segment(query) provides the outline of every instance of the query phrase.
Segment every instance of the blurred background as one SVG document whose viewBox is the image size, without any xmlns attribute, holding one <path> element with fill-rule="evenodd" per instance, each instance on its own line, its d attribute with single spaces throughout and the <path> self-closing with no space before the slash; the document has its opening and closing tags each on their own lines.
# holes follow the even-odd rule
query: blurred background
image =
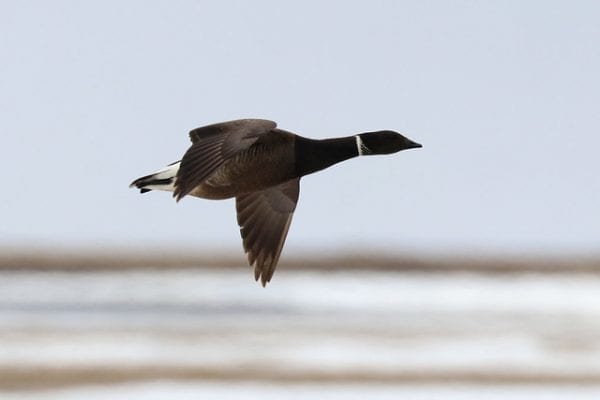
<svg viewBox="0 0 600 400">
<path fill-rule="evenodd" d="M 183 1 L 0 2 L 0 161 L 3 171 L 0 222 L 0 397 L 4 399 L 48 399 L 275 398 L 524 399 L 596 399 L 600 394 L 600 189 L 598 153 L 600 125 L 600 5 L 595 2 L 356 1 L 303 2 Z M 167 193 L 141 195 L 127 187 L 132 180 L 179 159 L 189 145 L 187 131 L 214 122 L 251 117 L 273 119 L 284 129 L 316 139 L 391 128 L 423 144 L 425 148 L 389 156 L 354 159 L 302 180 L 299 202 L 277 273 L 265 290 L 255 283 L 243 253 L 232 200 L 218 202 L 187 198 L 176 204 Z"/>
</svg>

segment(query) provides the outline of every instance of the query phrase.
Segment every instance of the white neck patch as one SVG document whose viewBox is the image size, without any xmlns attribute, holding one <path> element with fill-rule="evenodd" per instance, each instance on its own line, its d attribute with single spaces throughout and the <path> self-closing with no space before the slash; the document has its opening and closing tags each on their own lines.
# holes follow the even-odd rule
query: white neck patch
<svg viewBox="0 0 600 400">
<path fill-rule="evenodd" d="M 355 137 L 358 154 L 360 156 L 366 155 L 371 153 L 371 152 L 367 146 L 365 146 L 361 138 L 360 139 L 360 135 L 356 135 Z"/>
</svg>

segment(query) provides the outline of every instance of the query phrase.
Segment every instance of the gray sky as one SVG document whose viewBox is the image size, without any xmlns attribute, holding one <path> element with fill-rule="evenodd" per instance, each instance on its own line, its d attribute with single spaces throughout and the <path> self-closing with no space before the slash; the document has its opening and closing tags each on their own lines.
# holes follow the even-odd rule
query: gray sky
<svg viewBox="0 0 600 400">
<path fill-rule="evenodd" d="M 529 1 L 483 2 L 318 1 L 287 2 L 273 1 L 114 1 L 92 2 L 64 1 L 0 2 L 0 157 L 3 173 L 0 245 L 35 244 L 42 246 L 178 245 L 240 250 L 241 246 L 232 200 L 218 202 L 190 198 L 176 204 L 166 192 L 141 195 L 127 187 L 131 180 L 179 159 L 189 145 L 187 132 L 195 127 L 224 120 L 251 117 L 275 119 L 282 128 L 307 136 L 321 138 L 379 129 L 395 129 L 424 144 L 423 149 L 386 156 L 355 159 L 302 180 L 300 200 L 284 252 L 359 245 L 394 250 L 525 252 L 532 251 L 573 252 L 598 250 L 600 243 L 600 160 L 600 2 Z"/>
</svg>

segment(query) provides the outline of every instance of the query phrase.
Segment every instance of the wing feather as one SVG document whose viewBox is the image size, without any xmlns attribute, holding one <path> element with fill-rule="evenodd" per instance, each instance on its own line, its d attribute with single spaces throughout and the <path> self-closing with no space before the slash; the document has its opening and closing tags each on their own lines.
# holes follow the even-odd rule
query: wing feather
<svg viewBox="0 0 600 400">
<path fill-rule="evenodd" d="M 189 133 L 192 144 L 183 157 L 177 174 L 173 196 L 178 200 L 188 194 L 205 180 L 227 160 L 240 151 L 249 148 L 262 135 L 275 129 L 276 123 L 268 120 L 254 119 L 242 119 L 201 127 L 193 130 Z"/>
<path fill-rule="evenodd" d="M 277 186 L 264 190 L 237 196 L 236 200 L 237 218 L 243 242 L 244 249 L 247 254 L 250 265 L 255 267 L 255 280 L 260 279 L 263 286 L 271 279 L 279 259 L 288 232 L 299 195 L 299 178 L 295 178 Z"/>
</svg>

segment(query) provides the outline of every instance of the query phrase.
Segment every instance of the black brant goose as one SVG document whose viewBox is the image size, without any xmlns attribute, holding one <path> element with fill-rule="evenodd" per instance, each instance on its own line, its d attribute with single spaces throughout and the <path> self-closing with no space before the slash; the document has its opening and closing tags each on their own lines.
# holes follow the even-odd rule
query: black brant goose
<svg viewBox="0 0 600 400">
<path fill-rule="evenodd" d="M 143 193 L 153 190 L 171 191 L 177 201 L 187 195 L 209 199 L 236 198 L 237 219 L 243 241 L 243 247 L 248 256 L 249 264 L 254 266 L 255 280 L 260 279 L 263 286 L 272 279 L 298 200 L 300 178 L 356 156 L 386 154 L 423 146 L 397 133 L 389 130 L 362 133 L 347 137 L 319 140 L 310 139 L 276 128 L 276 122 L 260 119 L 241 119 L 202 127 L 192 130 L 189 134 L 192 144 L 181 160 L 154 173 L 135 180 L 130 186 L 138 188 Z"/>
</svg>

